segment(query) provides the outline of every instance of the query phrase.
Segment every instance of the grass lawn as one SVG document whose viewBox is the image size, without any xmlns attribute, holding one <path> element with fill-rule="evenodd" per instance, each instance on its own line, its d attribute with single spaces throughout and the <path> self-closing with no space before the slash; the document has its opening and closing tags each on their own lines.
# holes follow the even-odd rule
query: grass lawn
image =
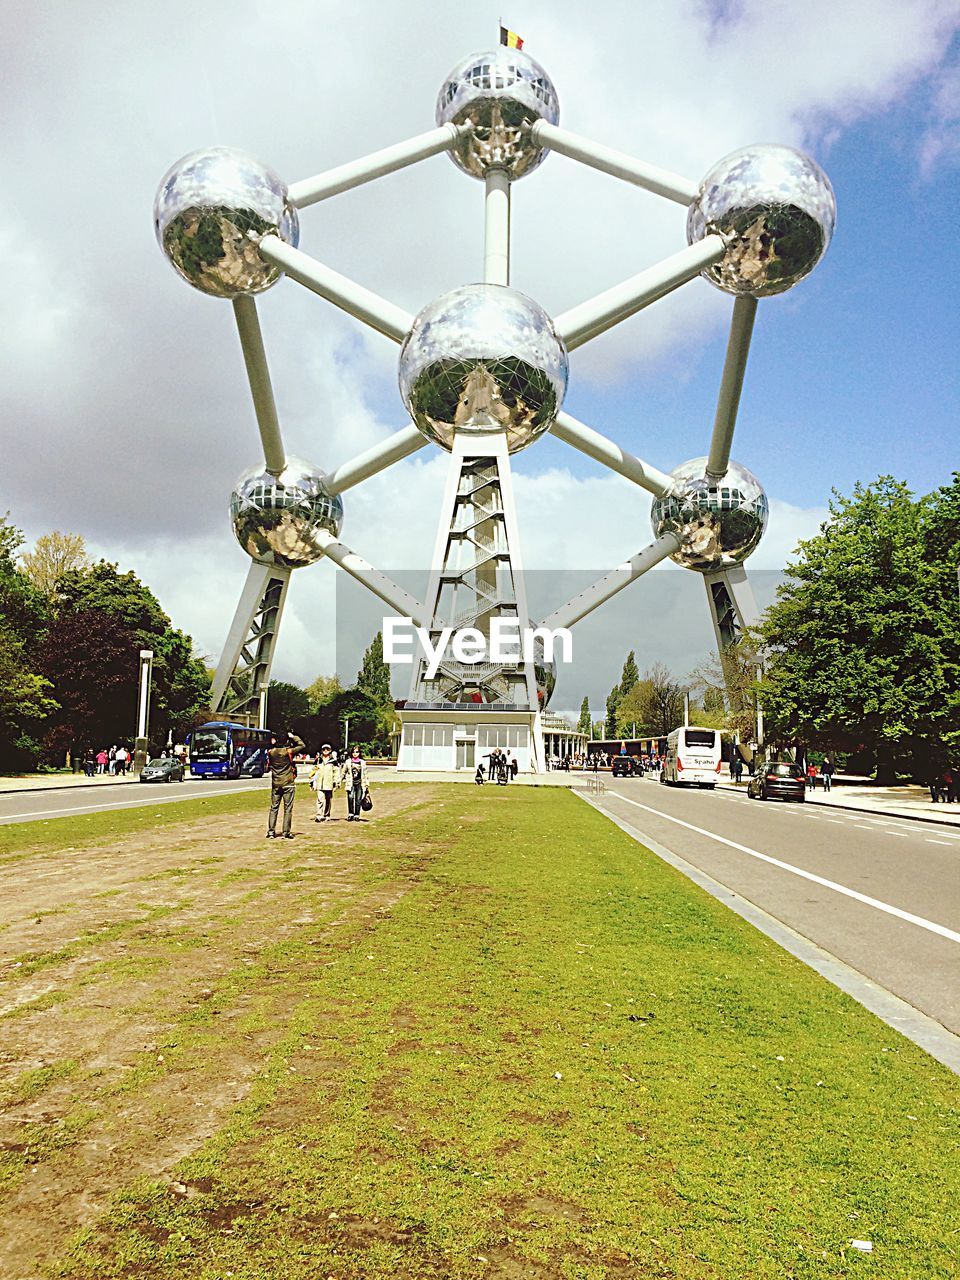
<svg viewBox="0 0 960 1280">
<path fill-rule="evenodd" d="M 146 819 L 136 811 L 45 824 L 45 831 L 0 827 L 8 878 L 54 865 L 64 844 L 106 875 L 126 856 L 115 880 L 64 890 L 63 910 L 74 922 L 48 951 L 31 944 L 2 975 L 4 998 L 21 982 L 41 983 L 0 1025 L 7 1074 L 0 1115 L 31 1116 L 28 1142 L 6 1143 L 9 1231 L 46 1188 L 94 1177 L 97 1143 L 111 1147 L 112 1189 L 78 1231 L 49 1235 L 32 1275 L 75 1278 L 148 1277 L 320 1280 L 468 1277 L 599 1280 L 608 1277 L 716 1278 L 869 1276 L 890 1280 L 954 1280 L 960 1272 L 960 1219 L 957 1214 L 958 1078 L 693 886 L 564 789 L 381 786 L 371 823 L 316 827 L 292 843 L 264 849 L 262 795 L 160 805 L 143 869 L 130 859 Z M 33 1047 L 42 1028 L 58 1028 L 57 1051 L 16 1074 L 9 1059 L 18 1035 Z M 84 1037 L 99 1016 L 134 1046 L 109 1056 Z M 148 1047 L 134 1041 L 138 1021 L 153 1028 Z"/>
</svg>

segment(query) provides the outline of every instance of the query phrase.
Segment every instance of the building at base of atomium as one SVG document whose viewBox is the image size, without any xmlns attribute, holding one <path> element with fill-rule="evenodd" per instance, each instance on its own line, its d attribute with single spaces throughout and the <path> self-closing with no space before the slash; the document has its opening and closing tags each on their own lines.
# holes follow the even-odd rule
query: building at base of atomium
<svg viewBox="0 0 960 1280">
<path fill-rule="evenodd" d="M 392 615 L 411 619 L 433 638 L 452 628 L 487 638 L 499 624 L 567 629 L 667 557 L 701 576 L 721 658 L 756 616 L 743 564 L 762 538 L 769 508 L 758 479 L 729 456 L 758 300 L 785 291 L 809 274 L 829 245 L 837 212 L 830 182 L 816 163 L 793 148 L 768 144 L 746 147 L 720 160 L 698 183 L 560 129 L 557 92 L 543 68 L 524 52 L 502 47 L 464 59 L 439 90 L 434 130 L 288 187 L 267 166 L 230 147 L 197 152 L 178 160 L 162 181 L 155 203 L 155 234 L 172 265 L 191 286 L 232 301 L 265 458 L 240 478 L 230 502 L 234 532 L 252 562 L 212 685 L 212 708 L 220 717 L 261 717 L 290 576 L 294 570 L 328 558 L 379 597 Z M 708 452 L 663 473 L 563 411 L 570 352 L 699 275 L 734 297 L 730 333 Z M 441 152 L 483 186 L 485 206 L 484 278 L 429 301 L 414 316 L 298 249 L 300 210 Z M 379 445 L 329 471 L 285 453 L 254 300 L 284 274 L 400 345 L 399 389 L 411 422 Z M 687 208 L 686 247 L 622 283 L 553 317 L 510 285 L 510 207 L 513 182 L 536 170 L 550 150 Z M 653 541 L 544 619 L 531 620 L 525 594 L 509 458 L 548 432 L 652 494 Z M 399 768 L 472 769 L 492 748 L 503 747 L 525 771 L 545 768 L 542 718 L 557 672 L 540 652 L 529 650 L 506 661 L 463 660 L 447 653 L 439 665 L 416 660 L 402 715 Z M 347 490 L 430 444 L 449 452 L 450 462 L 426 596 L 418 601 L 340 540 Z"/>
</svg>

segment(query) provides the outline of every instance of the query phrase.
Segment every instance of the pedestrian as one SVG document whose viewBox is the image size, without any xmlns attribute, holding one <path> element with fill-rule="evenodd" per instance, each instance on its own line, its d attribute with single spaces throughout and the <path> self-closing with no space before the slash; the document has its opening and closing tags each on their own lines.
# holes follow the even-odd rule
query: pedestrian
<svg viewBox="0 0 960 1280">
<path fill-rule="evenodd" d="M 960 771 L 954 767 L 951 771 L 952 776 L 952 780 L 949 785 L 948 796 L 948 801 L 960 803 Z"/>
<path fill-rule="evenodd" d="M 732 763 L 734 772 L 734 781 L 736 785 L 740 785 L 742 778 L 744 764 L 743 759 L 738 750 L 735 751 Z"/>
<path fill-rule="evenodd" d="M 514 754 L 510 760 L 509 767 L 512 778 L 515 780 L 519 770 L 518 762 Z"/>
<path fill-rule="evenodd" d="M 97 762 L 92 748 L 87 748 L 84 758 L 84 772 L 87 777 L 94 777 L 97 766 Z"/>
<path fill-rule="evenodd" d="M 943 772 L 941 783 L 941 798 L 944 803 L 954 802 L 957 797 L 956 780 L 956 773 L 952 768 L 948 767 Z"/>
<path fill-rule="evenodd" d="M 98 774 L 104 774 L 108 765 L 108 751 L 103 747 L 97 754 L 96 758 L 97 764 L 97 770 Z"/>
<path fill-rule="evenodd" d="M 828 793 L 832 788 L 832 777 L 835 771 L 835 766 L 831 758 L 828 756 L 824 758 L 821 768 L 821 773 L 823 778 L 824 790 Z"/>
<path fill-rule="evenodd" d="M 296 783 L 296 768 L 293 757 L 295 752 L 303 749 L 305 743 L 293 732 L 281 735 L 271 734 L 271 746 L 267 753 L 271 776 L 271 804 L 269 813 L 267 838 L 276 838 L 276 825 L 282 799 L 284 809 L 283 824 L 283 838 L 293 838 L 292 820 Z"/>
<path fill-rule="evenodd" d="M 816 782 L 818 771 L 817 766 L 811 761 L 807 764 L 806 771 L 807 789 L 815 792 Z"/>
<path fill-rule="evenodd" d="M 355 746 L 351 755 L 344 763 L 341 777 L 347 789 L 348 821 L 360 821 L 361 805 L 367 789 L 367 776 L 366 765 L 360 752 L 359 747 Z"/>
<path fill-rule="evenodd" d="M 115 744 L 109 748 L 107 755 L 108 757 L 108 770 L 111 775 L 115 774 L 116 766 L 116 754 L 117 748 Z"/>
<path fill-rule="evenodd" d="M 337 771 L 330 744 L 323 744 L 309 782 L 316 794 L 316 809 L 315 822 L 324 822 L 331 818 L 332 798 L 337 782 Z"/>
<path fill-rule="evenodd" d="M 475 775 L 475 781 L 476 785 L 481 786 L 485 784 L 484 767 L 482 760 L 481 760 L 477 767 Z"/>
<path fill-rule="evenodd" d="M 126 776 L 128 753 L 125 746 L 121 745 L 117 747 L 115 755 L 115 772 L 117 776 Z"/>
</svg>

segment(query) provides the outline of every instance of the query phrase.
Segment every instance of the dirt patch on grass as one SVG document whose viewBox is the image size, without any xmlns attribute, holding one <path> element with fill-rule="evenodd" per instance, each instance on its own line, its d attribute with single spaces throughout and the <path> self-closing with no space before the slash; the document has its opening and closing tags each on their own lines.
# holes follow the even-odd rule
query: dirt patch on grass
<svg viewBox="0 0 960 1280">
<path fill-rule="evenodd" d="M 304 997 L 304 979 L 385 918 L 430 860 L 430 851 L 413 843 L 394 820 L 431 797 L 426 789 L 394 786 L 378 793 L 377 824 L 312 823 L 308 797 L 298 797 L 295 841 L 264 841 L 265 813 L 258 809 L 167 826 L 129 843 L 106 841 L 80 849 L 44 850 L 20 859 L 6 871 L 7 891 L 0 902 L 0 1186 L 5 1191 L 0 1277 L 25 1280 L 63 1250 L 71 1234 L 105 1208 L 112 1193 L 140 1175 L 160 1176 L 217 1132 L 266 1073 L 316 1091 L 334 1088 L 348 1063 L 318 1044 L 284 1058 L 282 1040 Z M 191 1198 L 204 1192 L 204 1182 L 173 1185 L 170 1195 Z M 280 1107 L 269 1118 L 271 1128 L 296 1121 Z M 248 1206 L 217 1209 L 225 1225 Z"/>
</svg>

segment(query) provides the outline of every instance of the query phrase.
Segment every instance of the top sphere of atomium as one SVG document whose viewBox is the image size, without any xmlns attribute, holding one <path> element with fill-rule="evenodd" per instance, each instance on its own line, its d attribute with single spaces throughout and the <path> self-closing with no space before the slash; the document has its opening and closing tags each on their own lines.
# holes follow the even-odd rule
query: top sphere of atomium
<svg viewBox="0 0 960 1280">
<path fill-rule="evenodd" d="M 766 144 L 741 148 L 722 159 L 704 176 L 698 195 L 688 209 L 687 238 L 690 245 L 715 232 L 728 241 L 724 257 L 704 270 L 701 275 L 726 293 L 761 297 L 785 292 L 811 272 L 828 247 L 836 222 L 836 200 L 826 173 L 810 158 L 789 146 Z"/>
<path fill-rule="evenodd" d="M 436 122 L 473 126 L 450 154 L 455 163 L 468 174 L 483 179 L 490 170 L 501 169 L 513 180 L 533 171 L 542 161 L 546 151 L 534 143 L 525 127 L 541 119 L 556 126 L 559 119 L 559 104 L 555 88 L 544 70 L 533 58 L 520 50 L 499 46 L 494 50 L 474 54 L 460 62 L 447 77 L 439 93 L 436 108 Z"/>
<path fill-rule="evenodd" d="M 209 295 L 229 298 L 260 293 L 273 285 L 282 273 L 279 268 L 261 258 L 258 245 L 264 236 L 273 235 L 296 247 L 299 240 L 298 212 L 290 203 L 286 186 L 272 170 L 240 149 L 219 146 L 186 155 L 174 164 L 161 181 L 154 204 L 155 231 L 161 248 L 179 274 L 191 285 Z"/>
<path fill-rule="evenodd" d="M 324 473 L 312 464 L 296 457 L 288 457 L 282 472 L 277 477 L 261 467 L 252 468 L 242 474 L 231 496 L 230 512 L 234 533 L 245 552 L 257 561 L 294 568 L 311 564 L 322 558 L 324 547 L 316 535 L 321 531 L 339 536 L 343 518 L 343 505 L 339 496 L 331 496 L 326 490 Z"/>
<path fill-rule="evenodd" d="M 567 384 L 568 366 L 566 350 L 546 312 L 533 300 L 512 288 L 491 284 L 473 284 L 451 291 L 426 306 L 417 316 L 401 350 L 399 364 L 400 394 L 414 422 L 427 438 L 450 450 L 455 434 L 505 434 L 510 453 L 520 450 L 548 430 L 561 407 Z"/>
<path fill-rule="evenodd" d="M 756 548 L 766 527 L 769 508 L 764 490 L 754 475 L 740 464 L 730 461 L 722 479 L 716 480 L 705 475 L 707 458 L 700 457 L 681 464 L 670 473 L 676 485 L 672 492 L 653 501 L 650 520 L 656 537 L 673 532 L 680 538 L 680 549 L 669 558 L 682 566 L 704 573 L 718 572 L 741 564 Z"/>
</svg>

